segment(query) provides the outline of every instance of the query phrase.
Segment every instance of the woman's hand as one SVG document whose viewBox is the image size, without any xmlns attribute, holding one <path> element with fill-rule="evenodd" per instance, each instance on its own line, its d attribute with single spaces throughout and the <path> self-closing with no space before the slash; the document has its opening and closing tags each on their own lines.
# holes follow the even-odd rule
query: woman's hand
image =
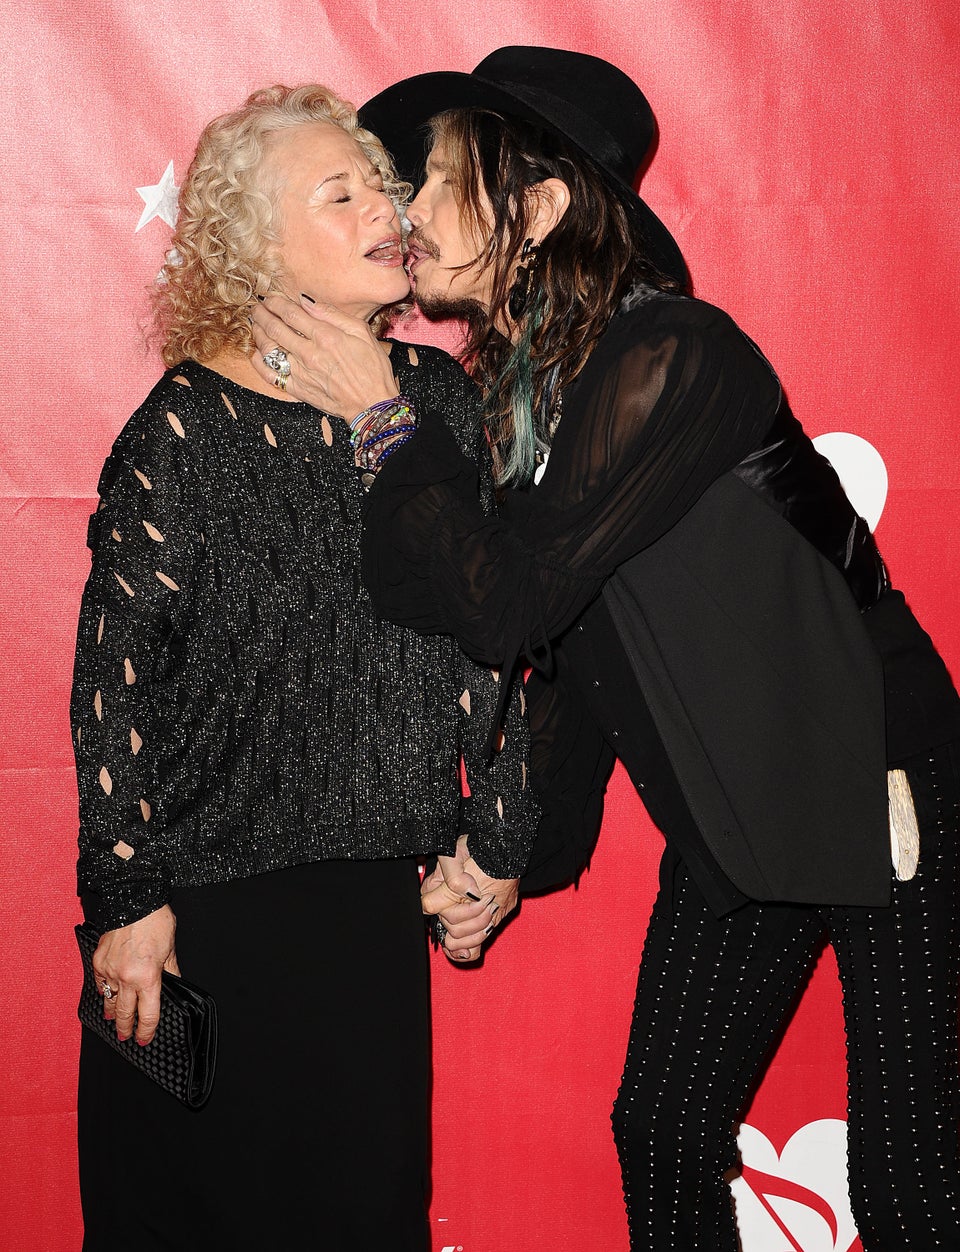
<svg viewBox="0 0 960 1252">
<path fill-rule="evenodd" d="M 103 933 L 93 957 L 93 965 L 98 987 L 109 986 L 115 995 L 104 999 L 104 1017 L 115 1021 L 118 1038 L 125 1041 L 136 1030 L 137 1043 L 144 1046 L 152 1040 L 159 1020 L 161 973 L 165 969 L 179 976 L 174 944 L 176 920 L 170 906 L 165 906 L 130 925 Z"/>
<path fill-rule="evenodd" d="M 479 959 L 483 945 L 496 926 L 501 924 L 518 903 L 518 879 L 495 879 L 486 875 L 470 854 L 466 836 L 460 837 L 454 857 L 439 857 L 437 869 L 423 881 L 421 892 L 421 904 L 424 915 L 438 916 L 447 932 L 442 947 L 446 956 L 460 964 Z"/>
<path fill-rule="evenodd" d="M 330 306 L 318 303 L 299 305 L 282 295 L 270 295 L 257 305 L 252 314 L 252 330 L 258 351 L 252 356 L 252 363 L 259 376 L 269 383 L 275 382 L 276 372 L 263 363 L 263 355 L 278 347 L 286 353 L 291 369 L 285 389 L 286 394 L 349 422 L 367 407 L 398 395 L 399 388 L 386 352 L 365 321 L 348 316 Z"/>
</svg>

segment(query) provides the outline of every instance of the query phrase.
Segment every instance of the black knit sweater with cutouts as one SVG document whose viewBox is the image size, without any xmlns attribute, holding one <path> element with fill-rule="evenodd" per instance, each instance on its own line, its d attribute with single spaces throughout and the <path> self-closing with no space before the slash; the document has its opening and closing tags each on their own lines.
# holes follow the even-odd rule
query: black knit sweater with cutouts
<svg viewBox="0 0 960 1252">
<path fill-rule="evenodd" d="M 488 766 L 484 748 L 498 692 L 494 674 L 468 660 L 448 636 L 422 636 L 377 619 L 358 573 L 362 498 L 345 424 L 304 405 L 254 393 L 190 360 L 167 372 L 122 431 L 104 468 L 88 537 L 94 560 L 82 601 L 71 712 L 80 802 L 79 888 L 87 916 L 104 930 L 126 924 L 166 903 L 175 885 L 226 881 L 321 859 L 370 859 L 449 852 L 463 830 L 485 872 L 510 877 L 525 868 L 538 811 L 526 784 L 527 737 L 520 689 L 511 694 L 500 750 Z M 391 357 L 400 385 L 422 411 L 440 410 L 463 448 L 484 465 L 485 506 L 491 507 L 492 490 L 476 392 L 457 365 L 436 349 L 393 345 Z M 463 752 L 471 794 L 462 798 L 457 764 Z"/>
</svg>

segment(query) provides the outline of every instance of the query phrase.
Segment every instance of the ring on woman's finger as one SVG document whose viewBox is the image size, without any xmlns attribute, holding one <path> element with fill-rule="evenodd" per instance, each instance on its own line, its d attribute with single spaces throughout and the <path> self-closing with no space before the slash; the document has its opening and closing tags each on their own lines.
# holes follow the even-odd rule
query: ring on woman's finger
<svg viewBox="0 0 960 1252">
<path fill-rule="evenodd" d="M 287 374 L 277 373 L 274 379 L 274 385 L 278 387 L 282 391 L 286 391 L 288 376 Z"/>
<path fill-rule="evenodd" d="M 434 939 L 437 946 L 443 949 L 445 939 L 447 935 L 447 930 L 439 916 L 434 918 Z"/>
<path fill-rule="evenodd" d="M 101 986 L 101 993 L 105 1001 L 112 1000 L 118 993 L 106 982 Z"/>
<path fill-rule="evenodd" d="M 276 372 L 279 378 L 287 379 L 291 372 L 291 368 L 289 360 L 285 351 L 280 348 L 274 348 L 263 356 L 263 361 L 266 366 Z"/>
</svg>

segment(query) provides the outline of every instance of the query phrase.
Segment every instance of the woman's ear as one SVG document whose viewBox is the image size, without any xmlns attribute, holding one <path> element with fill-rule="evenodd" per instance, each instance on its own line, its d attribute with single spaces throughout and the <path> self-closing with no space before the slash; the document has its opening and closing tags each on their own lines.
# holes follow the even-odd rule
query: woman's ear
<svg viewBox="0 0 960 1252">
<path fill-rule="evenodd" d="M 550 234 L 560 221 L 569 207 L 570 193 L 568 186 L 563 180 L 556 178 L 548 178 L 530 188 L 526 194 L 531 198 L 531 213 L 527 234 L 539 243 Z"/>
</svg>

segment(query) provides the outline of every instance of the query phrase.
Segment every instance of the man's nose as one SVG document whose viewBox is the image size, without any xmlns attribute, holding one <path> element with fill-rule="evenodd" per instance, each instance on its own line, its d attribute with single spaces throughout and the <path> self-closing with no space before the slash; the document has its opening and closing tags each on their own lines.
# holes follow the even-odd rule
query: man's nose
<svg viewBox="0 0 960 1252">
<path fill-rule="evenodd" d="M 406 215 L 412 226 L 417 227 L 423 226 L 429 218 L 429 208 L 425 194 L 422 188 L 414 199 L 406 209 Z"/>
</svg>

